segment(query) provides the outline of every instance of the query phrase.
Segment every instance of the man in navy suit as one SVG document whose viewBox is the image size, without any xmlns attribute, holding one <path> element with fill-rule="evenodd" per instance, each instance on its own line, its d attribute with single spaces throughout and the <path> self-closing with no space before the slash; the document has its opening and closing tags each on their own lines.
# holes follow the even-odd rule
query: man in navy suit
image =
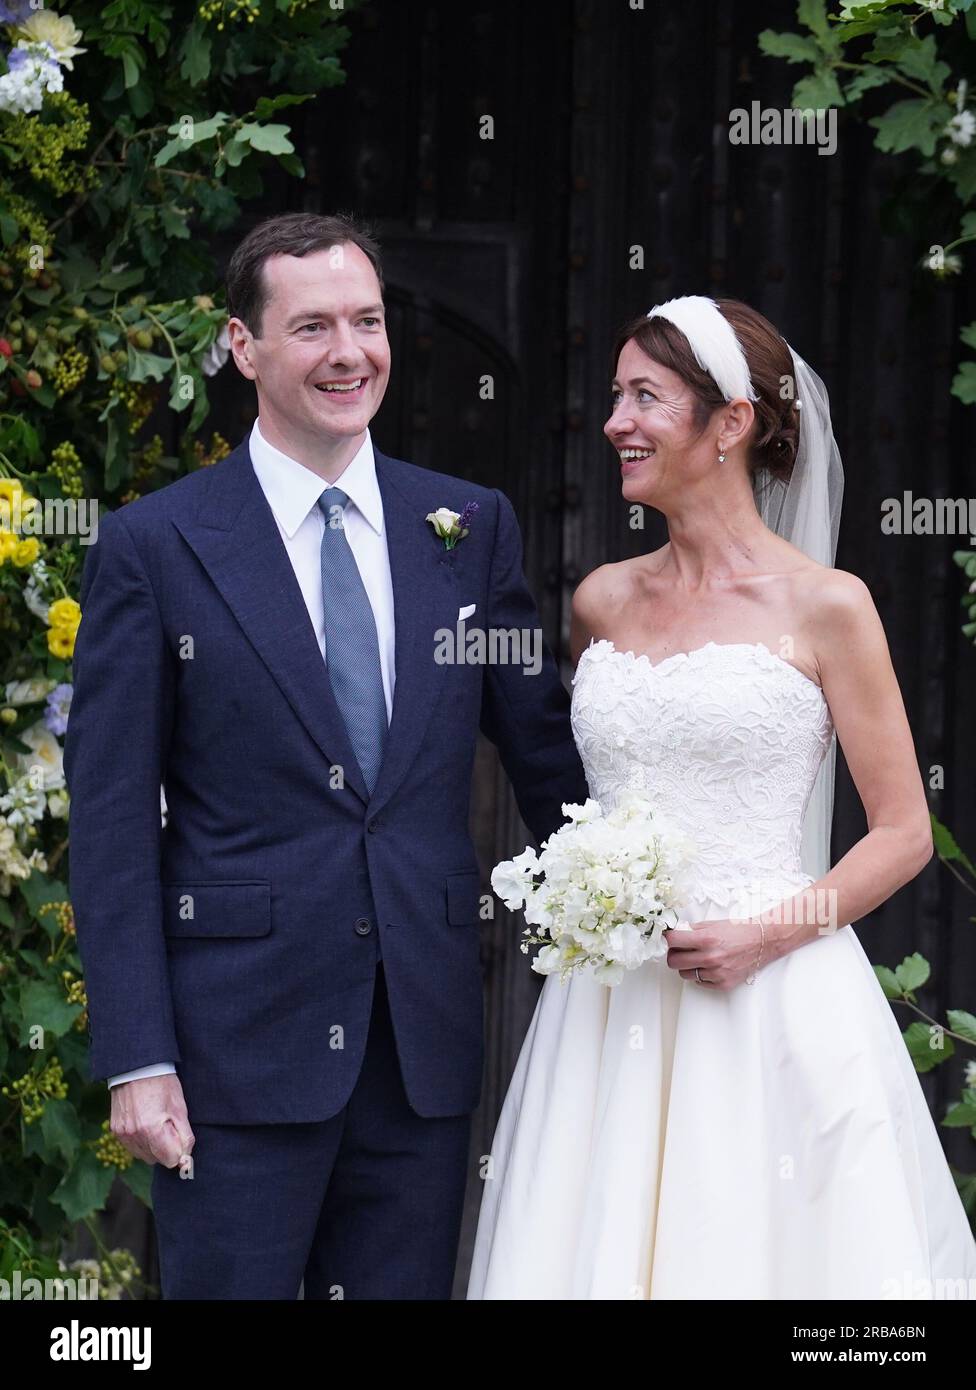
<svg viewBox="0 0 976 1390">
<path fill-rule="evenodd" d="M 484 1059 L 478 868 L 467 825 L 477 730 L 496 742 L 526 824 L 539 842 L 562 824 L 561 803 L 585 799 L 586 782 L 571 734 L 568 698 L 548 648 L 541 662 L 435 660 L 436 634 L 470 621 L 486 632 L 539 633 L 539 618 L 522 574 L 519 526 L 504 494 L 383 456 L 367 429 L 383 398 L 390 371 L 378 246 L 353 220 L 294 214 L 261 223 L 235 251 L 228 271 L 229 334 L 236 366 L 257 388 L 259 416 L 250 434 L 226 459 L 105 516 L 84 570 L 65 767 L 70 789 L 70 884 L 87 987 L 92 1075 L 112 1085 L 112 1132 L 150 1164 L 164 1298 L 295 1299 L 303 1279 L 306 1298 L 449 1298 L 456 1255 L 472 1112 L 479 1100 Z M 427 517 L 441 508 L 461 513 L 468 503 L 468 535 L 449 548 Z"/>
</svg>

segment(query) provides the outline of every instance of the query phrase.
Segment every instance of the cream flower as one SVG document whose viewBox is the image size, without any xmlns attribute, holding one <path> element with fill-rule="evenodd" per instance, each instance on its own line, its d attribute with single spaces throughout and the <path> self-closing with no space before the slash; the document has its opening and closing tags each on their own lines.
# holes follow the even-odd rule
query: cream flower
<svg viewBox="0 0 976 1390">
<path fill-rule="evenodd" d="M 73 69 L 72 59 L 88 50 L 75 46 L 83 35 L 69 17 L 41 9 L 32 15 L 14 31 L 15 35 L 39 43 L 49 44 L 57 61 L 69 70 Z"/>
</svg>

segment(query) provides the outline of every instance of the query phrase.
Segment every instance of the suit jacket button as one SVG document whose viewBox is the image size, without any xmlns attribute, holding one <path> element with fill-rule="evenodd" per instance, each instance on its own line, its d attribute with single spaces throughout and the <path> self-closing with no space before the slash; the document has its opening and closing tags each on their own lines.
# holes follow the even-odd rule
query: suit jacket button
<svg viewBox="0 0 976 1390">
<path fill-rule="evenodd" d="M 379 827 L 379 821 L 374 819 L 368 823 L 367 828 L 370 833 L 375 833 Z"/>
<path fill-rule="evenodd" d="M 362 936 L 366 936 L 371 932 L 372 928 L 370 920 L 362 917 L 355 921 L 355 929 L 356 933 Z"/>
</svg>

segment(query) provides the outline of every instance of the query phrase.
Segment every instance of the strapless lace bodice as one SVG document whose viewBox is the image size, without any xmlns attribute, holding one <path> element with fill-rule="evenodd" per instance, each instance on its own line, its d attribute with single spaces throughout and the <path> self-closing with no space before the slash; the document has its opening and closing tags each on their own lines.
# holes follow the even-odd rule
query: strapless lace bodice
<svg viewBox="0 0 976 1390">
<path fill-rule="evenodd" d="M 610 640 L 594 640 L 581 656 L 573 683 L 572 724 L 592 796 L 608 809 L 624 790 L 639 789 L 692 843 L 695 862 L 688 897 L 728 907 L 737 894 L 753 892 L 758 883 L 809 882 L 801 873 L 800 852 L 804 812 L 818 771 L 834 734 L 831 716 L 821 689 L 795 667 L 761 644 L 712 642 L 688 653 L 678 653 L 654 663 L 645 656 L 618 650 Z"/>
</svg>

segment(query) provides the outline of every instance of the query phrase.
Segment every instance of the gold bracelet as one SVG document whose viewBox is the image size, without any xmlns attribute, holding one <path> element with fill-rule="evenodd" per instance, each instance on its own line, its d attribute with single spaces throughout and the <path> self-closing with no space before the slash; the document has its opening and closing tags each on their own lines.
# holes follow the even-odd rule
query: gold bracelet
<svg viewBox="0 0 976 1390">
<path fill-rule="evenodd" d="M 746 984 L 755 984 L 756 974 L 759 968 L 765 944 L 765 935 L 764 926 L 760 917 L 756 919 L 757 923 L 760 926 L 761 938 L 760 946 L 756 961 L 751 974 L 746 977 Z"/>
</svg>

